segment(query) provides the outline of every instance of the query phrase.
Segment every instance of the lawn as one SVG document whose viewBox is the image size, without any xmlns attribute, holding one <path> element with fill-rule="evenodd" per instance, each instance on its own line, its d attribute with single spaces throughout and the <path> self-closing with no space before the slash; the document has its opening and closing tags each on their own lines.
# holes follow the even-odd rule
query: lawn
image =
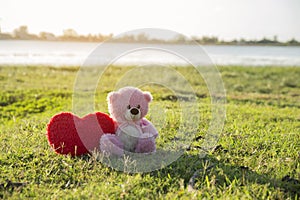
<svg viewBox="0 0 300 200">
<path fill-rule="evenodd" d="M 174 162 L 164 168 L 145 173 L 126 173 L 111 168 L 92 155 L 87 155 L 80 157 L 63 156 L 55 154 L 48 145 L 45 133 L 47 124 L 54 114 L 64 111 L 72 111 L 74 87 L 79 67 L 44 67 L 34 66 L 22 67 L 2 66 L 0 70 L 0 144 L 1 148 L 0 159 L 0 199 L 21 199 L 25 198 L 46 199 L 192 199 L 300 199 L 300 67 L 239 67 L 235 66 L 218 68 L 222 76 L 226 93 L 226 121 L 216 147 L 210 151 L 203 157 L 199 156 L 211 118 L 211 97 L 204 81 L 198 77 L 192 67 L 174 67 L 191 85 L 195 94 L 200 117 L 199 124 L 196 120 L 194 126 L 183 130 L 196 130 L 191 143 L 186 148 L 182 156 Z M 151 104 L 148 118 L 158 126 L 160 135 L 157 141 L 157 147 L 162 149 L 168 144 L 176 143 L 175 132 L 180 128 L 181 102 L 186 100 L 174 95 L 171 90 L 160 85 L 148 84 L 141 87 L 145 90 L 149 90 L 155 99 Z M 107 112 L 106 95 L 112 90 L 122 76 L 134 68 L 113 66 L 104 71 L 95 92 L 95 111 Z M 164 116 L 163 125 L 159 119 L 160 113 L 154 112 L 160 109 Z"/>
</svg>

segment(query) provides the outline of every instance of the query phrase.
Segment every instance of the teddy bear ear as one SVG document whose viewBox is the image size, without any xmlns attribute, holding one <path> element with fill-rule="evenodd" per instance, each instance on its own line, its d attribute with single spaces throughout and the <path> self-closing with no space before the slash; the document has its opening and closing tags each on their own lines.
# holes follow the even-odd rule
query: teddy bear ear
<svg viewBox="0 0 300 200">
<path fill-rule="evenodd" d="M 113 102 L 114 101 L 118 98 L 119 94 L 116 92 L 110 92 L 107 97 L 107 100 L 111 105 Z"/>
<path fill-rule="evenodd" d="M 143 92 L 144 98 L 149 102 L 151 102 L 153 98 L 150 92 Z"/>
</svg>

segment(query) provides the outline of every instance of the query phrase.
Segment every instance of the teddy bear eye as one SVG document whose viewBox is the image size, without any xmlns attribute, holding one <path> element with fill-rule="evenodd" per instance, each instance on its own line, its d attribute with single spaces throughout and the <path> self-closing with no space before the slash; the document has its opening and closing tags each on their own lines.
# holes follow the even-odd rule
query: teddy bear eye
<svg viewBox="0 0 300 200">
<path fill-rule="evenodd" d="M 139 105 L 137 105 L 137 107 L 139 110 L 141 106 Z"/>
<path fill-rule="evenodd" d="M 130 109 L 132 107 L 129 105 L 128 104 L 127 109 Z"/>
</svg>

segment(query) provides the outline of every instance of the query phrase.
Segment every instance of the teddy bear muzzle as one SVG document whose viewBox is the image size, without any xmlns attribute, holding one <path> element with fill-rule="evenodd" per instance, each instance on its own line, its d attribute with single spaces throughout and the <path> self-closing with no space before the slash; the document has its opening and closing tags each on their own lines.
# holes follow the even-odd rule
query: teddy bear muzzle
<svg viewBox="0 0 300 200">
<path fill-rule="evenodd" d="M 125 115 L 126 119 L 132 121 L 139 120 L 141 116 L 141 112 L 139 108 L 135 107 L 131 107 L 133 108 L 128 109 Z"/>
<path fill-rule="evenodd" d="M 131 114 L 134 115 L 138 115 L 140 111 L 136 108 L 132 108 L 130 111 Z"/>
</svg>

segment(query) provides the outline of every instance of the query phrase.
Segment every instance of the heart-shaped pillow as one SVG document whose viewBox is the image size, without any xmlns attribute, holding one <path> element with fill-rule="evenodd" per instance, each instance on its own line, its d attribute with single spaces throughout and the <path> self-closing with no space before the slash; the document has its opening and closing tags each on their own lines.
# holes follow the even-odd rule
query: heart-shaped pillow
<svg viewBox="0 0 300 200">
<path fill-rule="evenodd" d="M 99 150 L 99 142 L 102 135 L 107 133 L 114 134 L 115 130 L 114 123 L 110 116 L 104 113 L 98 112 L 93 114 L 89 114 L 82 118 L 68 112 L 64 112 L 53 116 L 48 124 L 47 129 L 47 136 L 50 146 L 54 149 L 56 153 L 61 154 L 69 154 L 73 156 L 77 156 L 88 153 L 94 150 Z"/>
</svg>

